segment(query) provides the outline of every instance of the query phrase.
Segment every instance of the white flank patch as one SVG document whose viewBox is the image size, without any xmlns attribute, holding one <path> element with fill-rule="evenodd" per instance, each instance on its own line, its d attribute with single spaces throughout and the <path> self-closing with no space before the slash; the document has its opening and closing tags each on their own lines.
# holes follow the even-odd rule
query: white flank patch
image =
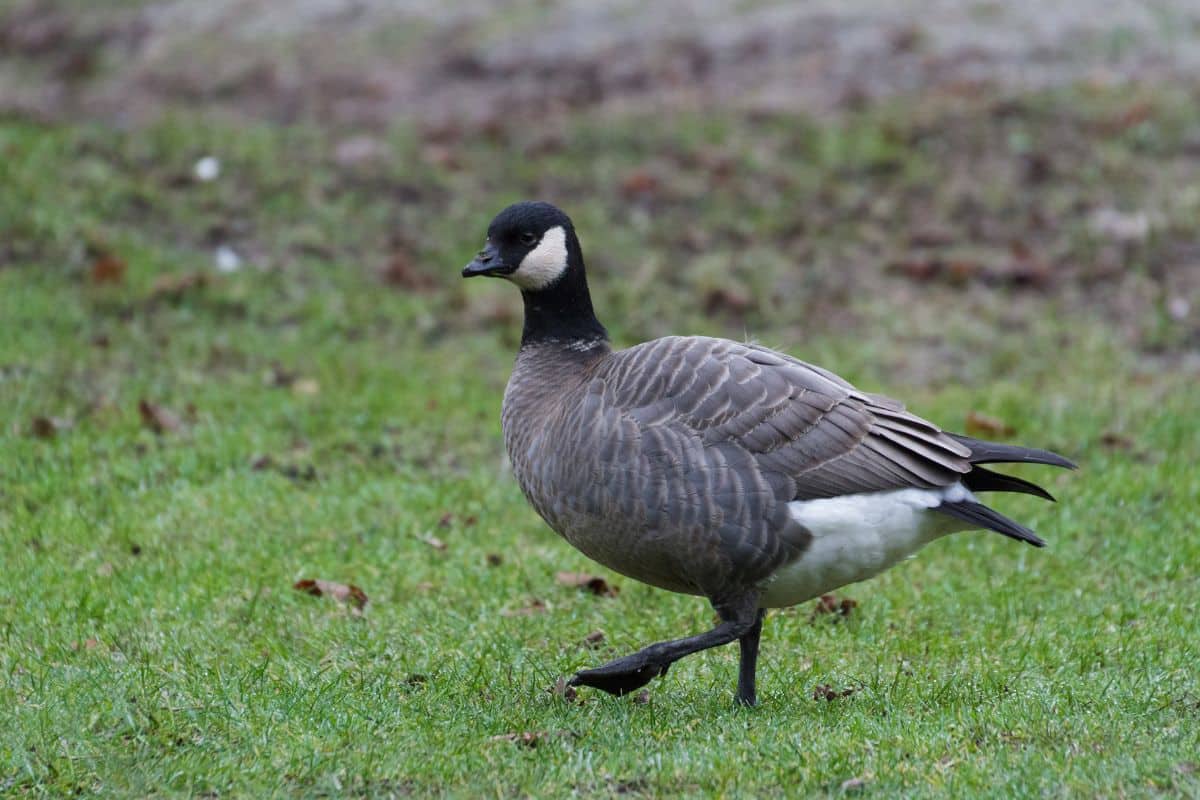
<svg viewBox="0 0 1200 800">
<path fill-rule="evenodd" d="M 559 225 L 546 231 L 538 245 L 523 258 L 517 270 L 505 277 L 523 289 L 530 290 L 537 290 L 545 288 L 555 281 L 566 270 L 568 257 L 565 229 Z"/>
<path fill-rule="evenodd" d="M 791 515 L 811 532 L 813 538 L 808 550 L 796 561 L 779 569 L 766 586 L 762 603 L 763 607 L 787 607 L 811 599 L 845 585 L 872 577 L 914 553 L 926 544 L 949 533 L 970 528 L 970 524 L 931 510 L 943 502 L 973 499 L 971 493 L 960 483 L 944 489 L 925 490 L 915 488 L 788 503 Z"/>
</svg>

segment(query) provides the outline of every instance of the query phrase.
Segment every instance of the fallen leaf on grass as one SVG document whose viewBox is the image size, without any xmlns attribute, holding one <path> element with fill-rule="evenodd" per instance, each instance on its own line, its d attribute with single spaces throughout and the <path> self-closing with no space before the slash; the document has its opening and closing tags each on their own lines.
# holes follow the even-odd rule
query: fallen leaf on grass
<svg viewBox="0 0 1200 800">
<path fill-rule="evenodd" d="M 101 253 L 92 263 L 90 270 L 90 278 L 93 284 L 114 284 L 122 282 L 127 268 L 126 261 L 110 253 Z"/>
<path fill-rule="evenodd" d="M 289 464 L 282 467 L 279 471 L 283 476 L 296 481 L 311 482 L 317 480 L 318 475 L 314 465 L 310 463 L 306 464 Z"/>
<path fill-rule="evenodd" d="M 303 579 L 298 581 L 293 585 L 293 589 L 318 597 L 327 596 L 340 603 L 350 604 L 357 614 L 361 612 L 370 600 L 361 588 L 353 584 L 345 584 L 317 579 Z"/>
<path fill-rule="evenodd" d="M 651 696 L 648 690 L 642 689 L 633 699 L 633 703 L 642 705 L 649 704 L 651 699 Z"/>
<path fill-rule="evenodd" d="M 820 700 L 831 701 L 850 696 L 857 691 L 855 688 L 848 688 L 841 690 L 834 690 L 830 684 L 821 684 L 814 688 L 812 696 L 814 700 Z"/>
<path fill-rule="evenodd" d="M 251 460 L 250 464 L 252 471 L 262 471 L 273 467 L 275 462 L 272 456 L 268 454 L 255 455 Z"/>
<path fill-rule="evenodd" d="M 447 544 L 442 540 L 437 537 L 429 535 L 422 538 L 421 541 L 438 551 L 445 551 L 447 548 Z"/>
<path fill-rule="evenodd" d="M 958 285 L 962 285 L 985 271 L 979 262 L 962 259 L 949 260 L 936 257 L 933 258 L 911 258 L 894 262 L 888 266 L 888 271 L 898 274 L 920 283 L 926 283 L 938 280 Z"/>
<path fill-rule="evenodd" d="M 387 285 L 415 292 L 429 291 L 437 287 L 437 281 L 416 267 L 409 256 L 402 252 L 395 252 L 381 272 L 381 279 Z"/>
<path fill-rule="evenodd" d="M 863 778 L 853 777 L 842 782 L 840 787 L 843 792 L 861 791 L 865 786 L 866 782 Z"/>
<path fill-rule="evenodd" d="M 967 435 L 979 435 L 984 436 L 1007 437 L 1014 435 L 1016 431 L 1014 427 L 998 418 L 972 410 L 967 413 L 965 423 Z"/>
<path fill-rule="evenodd" d="M 32 419 L 30 427 L 31 434 L 37 438 L 46 439 L 50 439 L 55 437 L 59 431 L 65 430 L 71 427 L 69 421 L 59 418 L 41 416 L 37 416 Z"/>
<path fill-rule="evenodd" d="M 156 434 L 160 435 L 167 432 L 176 432 L 182 429 L 183 425 L 182 421 L 178 415 L 166 408 L 143 398 L 138 405 L 139 414 L 144 425 Z"/>
<path fill-rule="evenodd" d="M 589 591 L 597 596 L 614 597 L 620 592 L 619 587 L 609 584 L 603 577 L 591 575 L 586 573 L 566 572 L 557 572 L 556 579 L 560 584 Z"/>
<path fill-rule="evenodd" d="M 1134 449 L 1134 442 L 1130 437 L 1111 431 L 1103 433 L 1100 438 L 1100 442 L 1106 449 L 1115 450 L 1128 451 Z"/>
<path fill-rule="evenodd" d="M 277 363 L 273 363 L 263 376 L 263 381 L 266 386 L 277 388 L 290 388 L 300 377 L 298 373 L 287 369 Z"/>
<path fill-rule="evenodd" d="M 592 647 L 596 647 L 605 641 L 605 635 L 603 631 L 597 630 L 585 635 L 583 642 L 585 646 Z"/>
<path fill-rule="evenodd" d="M 704 297 L 703 305 L 706 314 L 713 314 L 725 312 L 735 315 L 742 315 L 754 309 L 756 305 L 753 298 L 748 294 L 736 288 L 715 288 L 708 291 Z"/>
<path fill-rule="evenodd" d="M 206 273 L 194 272 L 195 273 L 172 274 L 159 275 L 152 284 L 149 299 L 153 301 L 160 300 L 178 300 L 190 292 L 207 286 L 210 280 Z"/>
<path fill-rule="evenodd" d="M 660 182 L 657 176 L 643 169 L 638 169 L 625 176 L 621 181 L 620 187 L 623 194 L 627 197 L 645 196 L 656 193 L 660 186 Z"/>
<path fill-rule="evenodd" d="M 546 610 L 546 604 L 541 600 L 534 598 L 529 604 L 523 607 L 515 609 L 505 609 L 500 612 L 502 616 L 510 617 L 517 616 L 528 616 L 533 614 L 542 613 Z"/>
<path fill-rule="evenodd" d="M 810 621 L 814 621 L 819 615 L 836 614 L 843 618 L 849 617 L 858 604 L 854 599 L 844 597 L 840 599 L 835 594 L 825 594 L 820 596 L 810 616 Z"/>
<path fill-rule="evenodd" d="M 499 566 L 503 563 L 503 559 L 501 555 L 496 553 L 488 553 L 486 556 L 486 562 L 488 566 L 495 567 Z"/>
<path fill-rule="evenodd" d="M 560 697 L 569 703 L 575 703 L 578 699 L 578 694 L 575 688 L 571 686 L 567 683 L 566 679 L 559 677 L 554 685 L 548 688 L 547 692 L 555 696 Z"/>
</svg>

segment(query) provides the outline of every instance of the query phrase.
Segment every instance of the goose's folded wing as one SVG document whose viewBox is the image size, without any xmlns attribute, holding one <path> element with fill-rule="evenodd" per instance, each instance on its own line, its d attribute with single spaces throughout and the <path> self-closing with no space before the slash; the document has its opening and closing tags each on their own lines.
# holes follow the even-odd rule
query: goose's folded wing
<svg viewBox="0 0 1200 800">
<path fill-rule="evenodd" d="M 701 337 L 668 337 L 616 353 L 603 374 L 606 399 L 626 417 L 645 427 L 664 426 L 688 431 L 707 448 L 722 449 L 733 445 L 749 453 L 762 476 L 781 497 L 804 499 L 913 487 L 930 488 L 952 485 L 970 470 L 969 449 L 932 424 L 905 411 L 900 402 L 859 391 L 832 373 L 763 347 Z"/>
</svg>

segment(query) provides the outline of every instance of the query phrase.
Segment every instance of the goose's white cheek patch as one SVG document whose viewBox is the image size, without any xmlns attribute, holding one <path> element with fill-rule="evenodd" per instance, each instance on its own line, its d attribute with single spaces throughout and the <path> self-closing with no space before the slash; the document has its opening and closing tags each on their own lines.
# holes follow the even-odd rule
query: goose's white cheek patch
<svg viewBox="0 0 1200 800">
<path fill-rule="evenodd" d="M 525 256 L 516 270 L 507 276 L 512 282 L 526 290 L 539 290 L 553 283 L 566 269 L 568 256 L 566 242 L 566 234 L 563 227 L 557 226 L 546 231 L 538 245 Z"/>
</svg>

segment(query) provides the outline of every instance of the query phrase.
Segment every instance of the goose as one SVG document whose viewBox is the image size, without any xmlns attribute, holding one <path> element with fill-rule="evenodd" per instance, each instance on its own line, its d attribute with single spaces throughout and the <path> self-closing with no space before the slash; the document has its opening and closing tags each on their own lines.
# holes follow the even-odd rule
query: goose
<svg viewBox="0 0 1200 800">
<path fill-rule="evenodd" d="M 501 410 L 503 438 L 516 481 L 530 504 L 549 526 L 585 555 L 620 574 L 662 589 L 705 597 L 717 612 L 718 624 L 706 632 L 658 643 L 576 674 L 568 683 L 620 695 L 639 689 L 684 656 L 737 641 L 741 649 L 735 700 L 756 705 L 756 666 L 765 610 L 792 606 L 878 574 L 940 537 L 960 530 L 986 529 L 1039 548 L 1045 544 L 1033 531 L 979 502 L 977 492 L 1019 492 L 1054 500 L 1046 490 L 1030 481 L 992 471 L 984 464 L 1025 462 L 1075 469 L 1073 462 L 1051 451 L 983 441 L 943 430 L 888 397 L 859 390 L 830 371 L 760 345 L 699 336 L 669 336 L 615 351 L 592 306 L 580 244 L 571 218 L 550 203 L 526 201 L 506 207 L 490 223 L 485 244 L 461 275 L 502 277 L 521 289 L 525 326 Z"/>
</svg>

